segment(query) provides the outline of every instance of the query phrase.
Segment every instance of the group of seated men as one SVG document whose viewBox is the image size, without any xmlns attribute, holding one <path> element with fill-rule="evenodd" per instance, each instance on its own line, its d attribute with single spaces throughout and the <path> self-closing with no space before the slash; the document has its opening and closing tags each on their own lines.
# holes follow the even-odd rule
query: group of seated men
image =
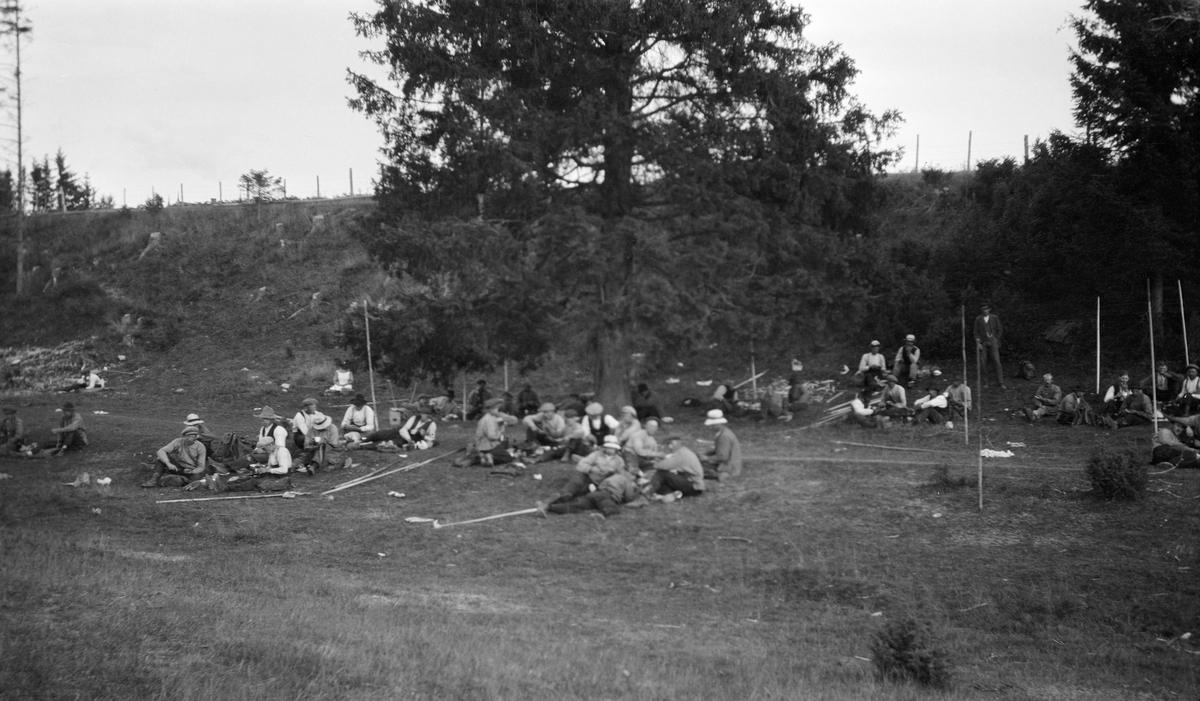
<svg viewBox="0 0 1200 701">
<path fill-rule="evenodd" d="M 10 405 L 0 408 L 0 455 L 8 457 L 39 458 L 60 456 L 69 451 L 78 451 L 87 446 L 89 442 L 82 416 L 78 413 L 73 403 L 67 402 L 60 407 L 61 415 L 58 420 L 58 425 L 50 429 L 51 438 L 43 443 L 33 441 L 18 413 L 17 407 Z M 53 440 L 53 447 L 42 447 L 49 446 Z"/>
<path fill-rule="evenodd" d="M 314 476 L 320 470 L 352 466 L 353 460 L 344 452 L 360 448 L 378 448 L 385 445 L 404 450 L 424 450 L 436 445 L 437 426 L 427 406 L 402 414 L 400 424 L 384 428 L 378 426 L 374 410 L 359 392 L 347 408 L 340 424 L 335 424 L 332 417 L 319 411 L 316 398 L 305 399 L 291 421 L 277 414 L 271 406 L 264 406 L 256 416 L 263 422 L 253 441 L 228 433 L 220 441 L 197 414 L 189 414 L 179 436 L 156 451 L 152 475 L 142 487 L 183 487 L 187 489 L 206 487 L 213 491 L 277 490 L 291 487 L 288 475 L 299 472 Z"/>
<path fill-rule="evenodd" d="M 1200 414 L 1200 367 L 1190 364 L 1186 366 L 1184 376 L 1171 372 L 1166 362 L 1159 362 L 1154 373 L 1136 386 L 1131 385 L 1129 372 L 1121 372 L 1115 381 L 1095 404 L 1088 401 L 1085 390 L 1074 386 L 1071 392 L 1064 394 L 1050 373 L 1043 375 L 1043 380 L 1035 392 L 1032 406 L 1022 407 L 1025 416 L 1031 423 L 1048 416 L 1065 425 L 1092 425 L 1114 428 L 1152 424 L 1156 417 L 1177 423 L 1172 419 Z M 1157 397 L 1157 408 L 1153 397 Z"/>
<path fill-rule="evenodd" d="M 671 501 L 704 493 L 706 479 L 723 481 L 740 475 L 743 467 L 740 445 L 721 409 L 709 411 L 704 425 L 716 428 L 713 449 L 702 458 L 685 446 L 683 436 L 671 435 L 659 440 L 660 419 L 652 416 L 640 421 L 635 406 L 623 406 L 617 419 L 606 413 L 600 402 L 587 403 L 582 418 L 575 409 L 562 410 L 547 401 L 522 419 L 503 411 L 505 400 L 496 397 L 485 403 L 484 413 L 477 422 L 474 449 L 458 465 L 480 464 L 488 467 L 515 463 L 523 467 L 522 459 L 540 462 L 557 460 L 574 465 L 575 471 L 563 489 L 538 506 L 545 513 L 569 513 L 593 509 L 608 517 L 618 512 L 620 505 L 651 500 Z M 506 428 L 522 424 L 525 430 L 525 442 L 518 447 L 506 436 Z"/>
<path fill-rule="evenodd" d="M 871 387 L 877 389 L 882 387 L 884 380 L 889 374 L 896 378 L 897 384 L 903 388 L 909 387 L 918 380 L 921 374 L 921 352 L 915 343 L 915 335 L 907 334 L 904 343 L 895 353 L 890 372 L 887 358 L 881 351 L 881 343 L 877 340 L 871 341 L 870 350 L 862 355 L 852 382 L 859 387 Z"/>
<path fill-rule="evenodd" d="M 883 387 L 877 391 L 870 383 L 861 389 L 850 403 L 849 419 L 863 428 L 886 428 L 894 423 L 943 425 L 949 429 L 954 428 L 953 418 L 965 416 L 972 403 L 970 387 L 960 380 L 954 380 L 942 391 L 931 385 L 909 404 L 907 391 L 895 375 L 887 374 L 882 376 Z"/>
</svg>

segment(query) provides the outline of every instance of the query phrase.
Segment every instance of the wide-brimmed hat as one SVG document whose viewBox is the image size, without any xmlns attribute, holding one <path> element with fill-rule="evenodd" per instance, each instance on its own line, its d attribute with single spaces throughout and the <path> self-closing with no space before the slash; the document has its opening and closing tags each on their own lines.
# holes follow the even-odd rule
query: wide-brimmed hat
<svg viewBox="0 0 1200 701">
<path fill-rule="evenodd" d="M 542 404 L 539 408 L 539 412 L 552 412 L 556 411 L 556 407 L 552 402 L 547 402 Z"/>
<path fill-rule="evenodd" d="M 200 435 L 198 429 L 194 426 L 188 426 L 181 430 L 181 436 L 187 436 L 189 435 L 196 436 Z"/>
<path fill-rule="evenodd" d="M 71 402 L 66 402 L 60 407 L 64 410 L 69 410 L 73 411 L 75 408 L 74 404 Z"/>
<path fill-rule="evenodd" d="M 360 407 L 366 404 L 366 399 L 362 393 L 356 393 L 353 398 L 351 402 L 353 404 Z"/>
<path fill-rule="evenodd" d="M 204 422 L 197 413 L 191 413 L 187 415 L 184 424 L 188 426 L 197 426 L 204 423 Z"/>
<path fill-rule="evenodd" d="M 602 448 L 611 448 L 620 449 L 620 443 L 616 436 L 608 435 L 604 437 Z"/>
<path fill-rule="evenodd" d="M 869 344 L 872 346 L 881 346 L 881 344 L 878 340 L 874 340 Z"/>
<path fill-rule="evenodd" d="M 306 398 L 301 402 L 301 406 L 317 406 L 318 400 L 314 398 Z"/>
<path fill-rule="evenodd" d="M 910 342 L 915 341 L 915 335 L 911 334 L 907 334 L 909 335 L 906 335 L 905 340 Z"/>
<path fill-rule="evenodd" d="M 723 411 L 719 409 L 715 409 L 708 411 L 705 423 L 706 426 L 725 424 L 727 423 L 727 419 L 723 416 Z"/>
<path fill-rule="evenodd" d="M 505 404 L 505 400 L 501 398 L 495 398 L 487 400 L 484 404 L 484 408 L 489 409 L 501 406 Z"/>
<path fill-rule="evenodd" d="M 600 403 L 596 402 L 592 402 L 587 404 L 585 408 L 585 413 L 589 415 L 595 416 L 599 415 L 603 413 L 603 407 Z"/>
<path fill-rule="evenodd" d="M 627 414 L 631 415 L 636 416 L 637 410 L 633 407 L 628 405 L 621 407 L 620 412 L 622 414 Z"/>
<path fill-rule="evenodd" d="M 311 427 L 315 429 L 322 430 L 327 428 L 333 423 L 330 416 L 319 413 L 313 415 L 311 422 Z"/>
<path fill-rule="evenodd" d="M 256 417 L 257 418 L 268 420 L 278 420 L 283 418 L 276 414 L 272 407 L 268 406 L 264 406 Z"/>
</svg>

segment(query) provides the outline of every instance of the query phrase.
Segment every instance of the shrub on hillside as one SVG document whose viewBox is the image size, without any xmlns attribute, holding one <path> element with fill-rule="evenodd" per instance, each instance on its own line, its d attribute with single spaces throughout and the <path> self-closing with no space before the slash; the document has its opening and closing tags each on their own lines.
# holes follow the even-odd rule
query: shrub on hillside
<svg viewBox="0 0 1200 701">
<path fill-rule="evenodd" d="M 872 661 L 880 678 L 892 681 L 909 682 L 931 687 L 940 688 L 947 686 L 950 680 L 950 668 L 945 651 L 937 644 L 932 627 L 927 621 L 918 622 L 911 617 L 889 622 L 876 633 L 871 645 Z"/>
<path fill-rule="evenodd" d="M 1148 481 L 1147 468 L 1138 453 L 1100 448 L 1094 451 L 1087 463 L 1086 472 L 1096 497 L 1108 500 L 1136 500 L 1144 494 Z"/>
</svg>

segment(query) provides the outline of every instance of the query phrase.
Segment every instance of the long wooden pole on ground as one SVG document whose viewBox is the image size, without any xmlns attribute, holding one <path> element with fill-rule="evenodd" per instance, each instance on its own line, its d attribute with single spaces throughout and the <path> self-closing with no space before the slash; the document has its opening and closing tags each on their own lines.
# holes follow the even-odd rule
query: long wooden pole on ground
<svg viewBox="0 0 1200 701">
<path fill-rule="evenodd" d="M 1101 377 L 1101 364 L 1100 325 L 1101 321 L 1100 310 L 1100 296 L 1097 297 L 1096 314 L 1096 393 L 1100 393 Z"/>
<path fill-rule="evenodd" d="M 376 427 L 378 430 L 378 417 L 376 404 L 375 387 L 373 377 L 373 366 L 371 350 L 369 323 L 369 315 L 368 311 L 369 299 L 364 298 L 364 313 L 366 340 L 368 366 L 371 391 L 371 401 L 373 410 L 376 411 Z"/>
<path fill-rule="evenodd" d="M 1152 388 L 1153 416 L 1154 435 L 1157 436 L 1158 430 L 1157 378 L 1155 376 L 1156 370 L 1155 349 L 1154 332 L 1153 325 L 1154 321 L 1153 306 L 1149 279 L 1147 279 L 1147 292 L 1148 316 L 1150 340 Z"/>
<path fill-rule="evenodd" d="M 468 520 L 443 524 L 436 520 L 433 523 L 433 528 L 438 529 L 453 526 L 480 522 L 513 516 L 529 514 L 537 512 L 538 508 L 532 508 L 499 514 Z"/>
<path fill-rule="evenodd" d="M 965 303 L 961 308 L 962 342 L 962 357 L 963 367 L 962 378 L 963 384 L 969 393 L 968 372 L 968 359 L 966 338 Z M 969 409 L 964 405 L 963 417 L 964 429 L 964 443 L 969 445 Z"/>
<path fill-rule="evenodd" d="M 409 471 L 456 453 L 463 449 L 457 449 L 420 462 L 398 468 L 347 482 L 321 493 L 322 497 L 323 496 L 366 483 L 367 482 L 402 472 Z"/>
<path fill-rule="evenodd" d="M 1186 319 L 1182 289 L 1181 280 L 1177 280 L 1178 290 L 1180 302 L 1181 323 L 1185 350 L 1185 364 L 1191 363 L 1190 352 L 1189 352 L 1187 332 Z"/>
</svg>

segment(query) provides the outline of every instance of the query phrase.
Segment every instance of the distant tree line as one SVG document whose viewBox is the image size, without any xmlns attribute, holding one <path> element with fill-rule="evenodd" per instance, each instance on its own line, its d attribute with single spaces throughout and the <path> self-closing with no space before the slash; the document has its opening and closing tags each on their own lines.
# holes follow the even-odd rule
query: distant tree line
<svg viewBox="0 0 1200 701">
<path fill-rule="evenodd" d="M 98 196 L 86 173 L 81 177 L 68 167 L 64 153 L 60 147 L 52 163 L 47 155 L 40 161 L 34 158 L 27 171 L 25 201 L 29 211 L 37 212 L 65 210 L 70 211 L 93 209 L 111 209 L 115 205 L 111 196 Z M 13 210 L 18 206 L 18 179 L 9 168 L 0 172 L 0 209 Z"/>
</svg>

